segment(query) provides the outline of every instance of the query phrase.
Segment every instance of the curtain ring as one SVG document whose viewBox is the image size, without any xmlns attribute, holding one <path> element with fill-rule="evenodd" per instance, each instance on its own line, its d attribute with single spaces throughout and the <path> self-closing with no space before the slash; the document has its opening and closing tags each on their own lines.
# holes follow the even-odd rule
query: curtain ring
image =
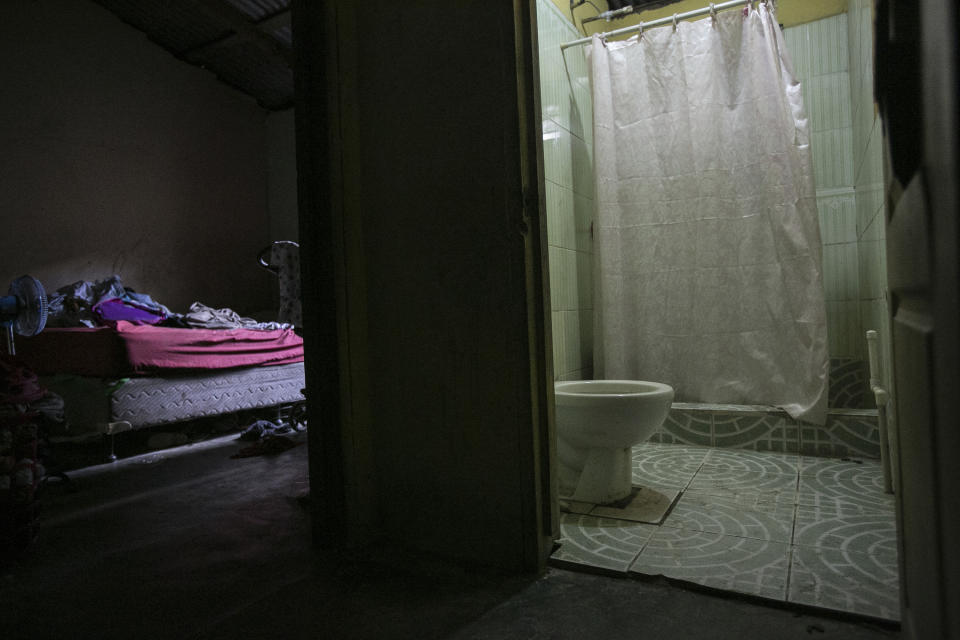
<svg viewBox="0 0 960 640">
<path fill-rule="evenodd" d="M 672 22 L 674 31 L 678 30 L 678 22 L 677 15 L 675 12 L 672 17 Z"/>
</svg>

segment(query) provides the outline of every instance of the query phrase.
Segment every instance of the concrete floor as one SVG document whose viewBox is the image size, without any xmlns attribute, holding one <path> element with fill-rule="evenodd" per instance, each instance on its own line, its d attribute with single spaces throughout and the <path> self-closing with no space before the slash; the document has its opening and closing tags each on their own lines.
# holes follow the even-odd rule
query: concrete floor
<svg viewBox="0 0 960 640">
<path fill-rule="evenodd" d="M 306 492 L 306 445 L 272 457 L 229 459 L 240 443 L 221 441 L 176 457 L 155 455 L 109 468 L 75 473 L 70 485 L 49 487 L 42 501 L 44 520 L 39 540 L 20 565 L 0 578 L 0 606 L 5 638 L 202 638 L 485 639 L 578 638 L 737 639 L 842 638 L 846 640 L 899 637 L 896 631 L 850 620 L 683 589 L 670 584 L 608 577 L 552 569 L 540 578 L 505 578 L 465 573 L 435 565 L 387 561 L 391 554 L 380 552 L 378 561 L 339 561 L 311 550 L 308 514 L 298 499 Z"/>
</svg>

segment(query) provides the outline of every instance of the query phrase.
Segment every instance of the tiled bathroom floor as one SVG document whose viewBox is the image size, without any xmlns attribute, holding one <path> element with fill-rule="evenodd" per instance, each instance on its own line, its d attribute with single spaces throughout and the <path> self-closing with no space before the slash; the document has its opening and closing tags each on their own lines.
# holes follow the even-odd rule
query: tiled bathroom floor
<svg viewBox="0 0 960 640">
<path fill-rule="evenodd" d="M 554 564 L 567 567 L 584 566 L 617 572 L 664 576 L 725 590 L 893 620 L 899 619 L 897 555 L 893 496 L 883 493 L 881 464 L 874 460 L 840 460 L 785 454 L 649 443 L 633 448 L 633 483 L 677 499 L 661 525 L 632 521 L 628 512 L 611 518 L 611 510 L 575 503 L 561 519 L 561 546 L 551 557 Z"/>
</svg>

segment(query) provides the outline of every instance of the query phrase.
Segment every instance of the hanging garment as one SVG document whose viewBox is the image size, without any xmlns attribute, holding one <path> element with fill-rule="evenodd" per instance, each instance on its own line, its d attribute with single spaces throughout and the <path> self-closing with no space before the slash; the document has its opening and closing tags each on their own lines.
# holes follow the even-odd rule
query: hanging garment
<svg viewBox="0 0 960 640">
<path fill-rule="evenodd" d="M 807 122 L 799 83 L 794 79 L 779 27 L 764 3 L 752 10 L 723 12 L 712 18 L 645 31 L 626 41 L 606 43 L 596 35 L 589 49 L 594 118 L 595 210 L 594 364 L 596 377 L 646 379 L 672 384 L 678 401 L 776 405 L 794 417 L 822 424 L 826 415 L 828 356 L 820 241 Z"/>
<path fill-rule="evenodd" d="M 270 264 L 276 271 L 278 279 L 280 305 L 279 306 L 278 321 L 282 323 L 289 323 L 296 327 L 302 327 L 300 272 L 299 247 L 297 243 L 289 241 L 279 241 L 272 244 L 270 254 Z"/>
</svg>

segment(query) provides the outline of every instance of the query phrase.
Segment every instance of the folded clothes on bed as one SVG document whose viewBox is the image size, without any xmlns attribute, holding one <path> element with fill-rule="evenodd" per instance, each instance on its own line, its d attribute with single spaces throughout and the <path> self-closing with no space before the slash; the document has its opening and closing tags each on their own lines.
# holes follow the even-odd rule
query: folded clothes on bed
<svg viewBox="0 0 960 640">
<path fill-rule="evenodd" d="M 102 300 L 94 305 L 92 309 L 94 315 L 97 319 L 99 324 L 107 326 L 119 321 L 125 321 L 137 324 L 157 324 L 165 319 L 163 312 L 146 305 L 141 304 L 133 300 L 128 300 L 120 298 L 112 298 L 106 300 Z"/>
<path fill-rule="evenodd" d="M 257 330 L 267 330 L 290 329 L 293 325 L 276 322 L 260 322 L 251 318 L 242 317 L 236 312 L 229 308 L 215 309 L 195 301 L 191 306 L 189 312 L 183 316 L 183 321 L 187 326 L 208 329 L 236 329 L 241 328 Z"/>
<path fill-rule="evenodd" d="M 178 328 L 225 329 L 244 329 L 270 331 L 293 328 L 291 324 L 275 322 L 262 322 L 246 317 L 229 308 L 216 309 L 195 301 L 187 314 L 175 313 L 148 295 L 126 288 L 117 274 L 97 281 L 79 281 L 60 288 L 48 297 L 48 327 L 87 327 L 112 326 L 121 321 L 141 325 L 159 325 Z"/>
</svg>

